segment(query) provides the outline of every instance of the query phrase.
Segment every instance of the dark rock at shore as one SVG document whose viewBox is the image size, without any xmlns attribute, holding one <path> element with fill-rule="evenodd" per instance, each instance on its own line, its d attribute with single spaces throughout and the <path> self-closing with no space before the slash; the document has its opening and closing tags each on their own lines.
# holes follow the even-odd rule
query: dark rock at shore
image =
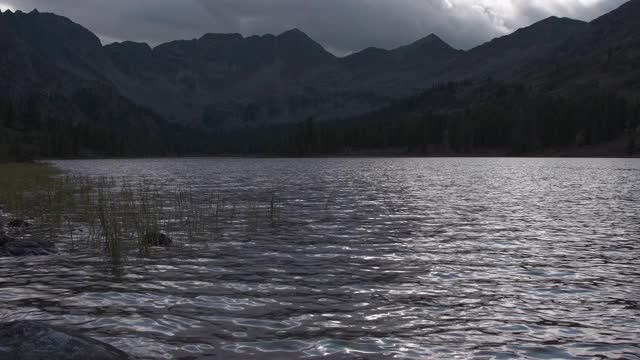
<svg viewBox="0 0 640 360">
<path fill-rule="evenodd" d="M 169 246 L 173 243 L 172 242 L 171 238 L 167 236 L 167 235 L 160 232 L 149 232 L 144 235 L 143 240 L 147 245 L 152 246 Z"/>
<path fill-rule="evenodd" d="M 30 227 L 31 225 L 29 222 L 23 219 L 13 219 L 15 220 L 11 220 L 8 224 L 8 226 L 15 228 L 23 228 Z"/>
<path fill-rule="evenodd" d="M 29 256 L 41 256 L 56 254 L 58 251 L 54 243 L 50 241 L 33 239 L 17 239 L 4 235 L 0 235 L 0 256 L 20 257 Z"/>
<path fill-rule="evenodd" d="M 109 345 L 88 337 L 56 327 L 33 321 L 20 321 L 0 324 L 0 360 L 120 360 L 129 359 L 127 354 Z"/>
</svg>

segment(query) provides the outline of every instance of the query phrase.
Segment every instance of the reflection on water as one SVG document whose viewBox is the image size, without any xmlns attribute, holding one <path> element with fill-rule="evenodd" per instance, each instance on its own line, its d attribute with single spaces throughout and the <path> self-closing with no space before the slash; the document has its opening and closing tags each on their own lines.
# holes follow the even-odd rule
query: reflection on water
<svg viewBox="0 0 640 360">
<path fill-rule="evenodd" d="M 316 159 L 310 160 L 172 159 L 152 160 L 59 161 L 58 167 L 80 174 L 115 176 L 119 181 L 137 183 L 144 177 L 161 187 L 188 186 L 196 193 L 213 191 L 234 196 L 273 188 L 283 200 L 282 225 L 254 231 L 232 227 L 220 234 L 167 249 L 157 249 L 148 257 L 113 265 L 88 248 L 63 246 L 63 253 L 52 258 L 0 259 L 0 320 L 37 319 L 84 328 L 87 333 L 142 358 L 292 358 L 332 355 L 342 358 L 572 358 L 577 357 L 640 358 L 640 161 L 634 160 L 540 159 Z"/>
</svg>

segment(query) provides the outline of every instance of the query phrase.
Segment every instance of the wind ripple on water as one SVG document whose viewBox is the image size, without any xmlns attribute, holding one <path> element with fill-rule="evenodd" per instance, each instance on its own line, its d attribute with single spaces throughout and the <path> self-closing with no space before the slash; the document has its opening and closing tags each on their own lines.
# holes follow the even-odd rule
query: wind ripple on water
<svg viewBox="0 0 640 360">
<path fill-rule="evenodd" d="M 156 358 L 294 358 L 340 354 L 365 358 L 575 358 L 579 357 L 640 358 L 640 270 L 640 163 L 636 160 L 518 159 L 330 159 L 296 160 L 184 159 L 180 160 L 120 160 L 56 162 L 62 169 L 94 176 L 121 174 L 117 181 L 134 183 L 145 176 L 161 187 L 191 184 L 196 190 L 243 194 L 260 189 L 274 189 L 284 198 L 283 225 L 254 232 L 231 228 L 227 237 L 154 252 L 147 258 L 114 265 L 86 249 L 42 259 L 4 259 L 0 262 L 1 320 L 34 319 L 84 328 L 87 333 L 141 357 Z"/>
</svg>

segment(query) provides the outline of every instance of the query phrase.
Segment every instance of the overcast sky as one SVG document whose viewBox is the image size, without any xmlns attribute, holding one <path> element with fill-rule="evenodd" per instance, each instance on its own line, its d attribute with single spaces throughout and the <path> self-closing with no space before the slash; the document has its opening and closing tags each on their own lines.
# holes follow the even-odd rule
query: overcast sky
<svg viewBox="0 0 640 360">
<path fill-rule="evenodd" d="M 0 0 L 0 8 L 28 11 L 36 8 L 40 11 L 54 12 L 66 16 L 90 29 L 106 43 L 123 40 L 143 41 L 155 45 L 169 40 L 197 38 L 208 32 L 237 32 L 246 36 L 256 34 L 279 33 L 292 28 L 299 28 L 334 53 L 341 55 L 371 46 L 390 48 L 409 43 L 434 32 L 455 47 L 466 49 L 552 15 L 590 20 L 618 7 L 628 0 Z"/>
</svg>

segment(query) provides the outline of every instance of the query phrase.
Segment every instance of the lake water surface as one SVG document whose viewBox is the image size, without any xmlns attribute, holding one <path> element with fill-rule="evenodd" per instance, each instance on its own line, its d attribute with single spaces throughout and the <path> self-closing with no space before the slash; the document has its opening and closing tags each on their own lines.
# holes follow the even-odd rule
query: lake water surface
<svg viewBox="0 0 640 360">
<path fill-rule="evenodd" d="M 640 359 L 640 160 L 615 159 L 166 159 L 154 160 L 54 161 L 55 166 L 75 174 L 114 177 L 117 181 L 137 184 L 143 178 L 161 188 L 188 187 L 196 194 L 216 192 L 231 197 L 276 192 L 282 203 L 279 225 L 250 230 L 238 227 L 166 250 L 157 248 L 149 257 L 118 263 L 108 261 L 90 249 L 76 248 L 50 258 L 0 259 L 0 320 L 35 319 L 72 326 L 141 358 L 194 359 L 290 359 L 331 355 L 335 358 L 481 359 L 530 358 L 540 359 L 601 358 Z M 179 231 L 169 234 L 180 240 Z"/>
</svg>

